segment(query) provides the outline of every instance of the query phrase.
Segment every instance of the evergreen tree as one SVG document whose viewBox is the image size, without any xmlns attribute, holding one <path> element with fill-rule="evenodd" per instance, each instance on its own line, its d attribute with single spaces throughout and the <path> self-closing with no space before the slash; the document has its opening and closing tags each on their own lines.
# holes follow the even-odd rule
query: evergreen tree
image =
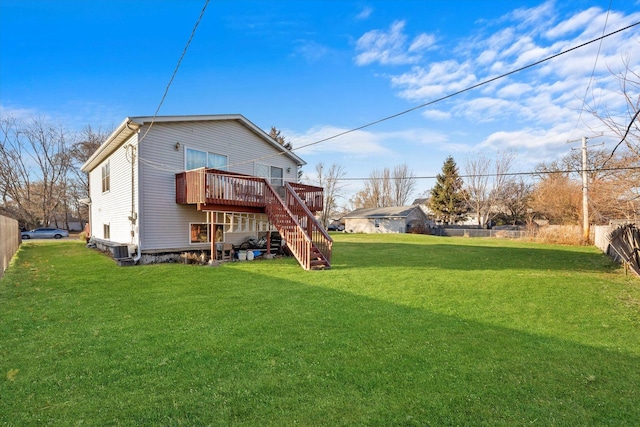
<svg viewBox="0 0 640 427">
<path fill-rule="evenodd" d="M 458 168 L 453 158 L 450 155 L 445 161 L 442 168 L 442 173 L 437 175 L 435 184 L 431 191 L 431 196 L 429 206 L 439 219 L 448 224 L 452 224 L 458 221 L 465 219 L 468 208 L 465 199 L 463 189 L 463 181 L 458 172 Z"/>
<path fill-rule="evenodd" d="M 287 149 L 290 150 L 292 149 L 292 145 L 290 142 L 286 141 L 284 136 L 282 134 L 281 136 L 281 131 L 279 130 L 274 126 L 272 126 L 270 131 L 269 134 L 273 139 Z"/>
</svg>

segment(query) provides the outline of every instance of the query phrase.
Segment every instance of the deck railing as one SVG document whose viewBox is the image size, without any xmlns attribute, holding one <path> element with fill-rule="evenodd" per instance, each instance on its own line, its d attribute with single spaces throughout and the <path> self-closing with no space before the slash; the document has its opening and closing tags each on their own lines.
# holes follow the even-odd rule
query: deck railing
<svg viewBox="0 0 640 427">
<path fill-rule="evenodd" d="M 332 245 L 333 241 L 324 228 L 313 214 L 299 195 L 295 189 L 294 185 L 285 182 L 286 196 L 286 205 L 291 212 L 295 214 L 298 224 L 305 229 L 307 234 L 311 237 L 312 242 L 321 253 L 330 265 L 331 259 Z"/>
<path fill-rule="evenodd" d="M 324 202 L 324 189 L 320 187 L 297 183 L 290 182 L 288 183 L 291 187 L 304 203 L 310 211 L 315 212 L 322 211 Z"/>
<path fill-rule="evenodd" d="M 257 177 L 214 169 L 201 168 L 176 174 L 176 203 L 181 204 L 221 205 L 265 207 L 265 179 Z M 323 210 L 323 188 L 297 183 L 288 183 L 310 211 L 314 212 Z"/>
<path fill-rule="evenodd" d="M 323 202 L 322 188 L 296 183 L 285 183 L 283 187 L 274 188 L 267 180 L 257 177 L 218 170 L 201 168 L 176 174 L 176 204 L 197 204 L 199 209 L 210 209 L 215 206 L 242 206 L 263 209 L 271 222 L 279 232 L 290 250 L 304 269 L 308 270 L 314 267 L 330 267 L 332 239 L 313 215 L 312 210 L 322 210 Z"/>
<path fill-rule="evenodd" d="M 266 212 L 269 218 L 280 234 L 283 240 L 287 243 L 287 247 L 305 270 L 311 269 L 311 253 L 312 243 L 311 239 L 297 221 L 295 217 L 271 185 L 265 182 L 265 192 Z"/>
</svg>

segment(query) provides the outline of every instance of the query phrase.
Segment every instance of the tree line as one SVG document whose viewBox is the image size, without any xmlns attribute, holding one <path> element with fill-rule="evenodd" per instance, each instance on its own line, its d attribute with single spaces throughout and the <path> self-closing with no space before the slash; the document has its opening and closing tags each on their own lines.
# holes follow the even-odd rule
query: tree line
<svg viewBox="0 0 640 427">
<path fill-rule="evenodd" d="M 535 219 L 563 225 L 580 224 L 582 211 L 581 153 L 574 152 L 556 161 L 538 164 L 531 174 L 522 175 L 511 172 L 516 153 L 498 153 L 493 159 L 483 153 L 477 153 L 465 159 L 462 173 L 452 155 L 444 161 L 441 172 L 436 175 L 434 186 L 420 194 L 435 221 L 442 224 L 468 223 L 471 217 L 479 228 L 494 225 L 518 225 L 529 224 Z M 588 171 L 589 217 L 591 224 L 605 224 L 612 220 L 637 221 L 640 210 L 640 157 L 630 150 L 622 150 L 613 155 L 604 149 L 588 151 Z M 406 164 L 380 170 L 374 169 L 362 186 L 344 205 L 336 201 L 343 196 L 345 169 L 334 163 L 325 174 L 321 163 L 316 169 L 319 178 L 314 182 L 325 189 L 325 209 L 321 218 L 325 226 L 354 209 L 410 205 L 412 193 L 419 183 Z"/>
<path fill-rule="evenodd" d="M 79 168 L 108 136 L 108 132 L 94 129 L 87 125 L 82 131 L 74 133 L 42 117 L 32 117 L 24 119 L 9 116 L 0 118 L 0 214 L 17 219 L 22 227 L 31 228 L 50 224 L 69 229 L 69 223 L 74 221 L 85 222 L 88 218 L 88 206 L 80 202 L 88 197 L 88 176 Z"/>
<path fill-rule="evenodd" d="M 610 69 L 612 77 L 619 83 L 619 94 L 624 106 L 615 109 L 607 106 L 611 99 L 598 99 L 594 90 L 590 102 L 584 102 L 585 113 L 596 118 L 600 127 L 589 129 L 595 134 L 604 131 L 620 140 L 612 150 L 588 148 L 587 165 L 582 165 L 581 153 L 576 151 L 555 161 L 539 163 L 532 174 L 520 175 L 511 173 L 516 153 L 497 153 L 493 159 L 484 153 L 476 153 L 464 161 L 464 178 L 452 156 L 446 159 L 433 187 L 423 192 L 422 196 L 438 221 L 447 224 L 459 222 L 471 216 L 476 218 L 477 225 L 530 223 L 534 218 L 547 220 L 553 224 L 578 224 L 582 215 L 582 183 L 580 175 L 583 168 L 588 171 L 588 201 L 589 221 L 593 224 L 604 224 L 612 219 L 637 221 L 640 210 L 640 75 L 631 65 L 630 57 L 624 56 L 618 70 Z M 355 209 L 406 205 L 412 192 L 417 186 L 415 177 L 405 164 L 390 169 L 373 170 L 361 189 L 339 210 L 336 200 L 342 197 L 340 178 L 345 175 L 344 167 L 333 165 L 329 170 L 340 172 L 324 177 L 324 181 L 337 182 L 324 195 L 332 200 L 324 207 L 333 211 L 323 213 L 323 218 L 338 218 L 347 211 Z"/>
</svg>

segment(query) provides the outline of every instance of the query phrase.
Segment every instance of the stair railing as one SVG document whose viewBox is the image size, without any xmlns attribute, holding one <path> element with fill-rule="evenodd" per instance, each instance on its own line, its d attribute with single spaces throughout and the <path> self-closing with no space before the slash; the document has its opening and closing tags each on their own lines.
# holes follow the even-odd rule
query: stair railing
<svg viewBox="0 0 640 427">
<path fill-rule="evenodd" d="M 286 193 L 286 204 L 291 212 L 297 216 L 297 221 L 306 231 L 311 238 L 312 242 L 321 253 L 330 266 L 333 240 L 324 228 L 313 214 L 308 208 L 306 204 L 297 193 L 292 185 L 285 183 Z"/>
<path fill-rule="evenodd" d="M 291 252 L 305 270 L 311 270 L 311 255 L 312 241 L 310 237 L 298 222 L 293 214 L 287 207 L 283 200 L 279 197 L 276 191 L 269 182 L 265 180 L 264 192 L 265 204 L 265 210 L 270 220 L 287 244 L 287 246 Z"/>
</svg>

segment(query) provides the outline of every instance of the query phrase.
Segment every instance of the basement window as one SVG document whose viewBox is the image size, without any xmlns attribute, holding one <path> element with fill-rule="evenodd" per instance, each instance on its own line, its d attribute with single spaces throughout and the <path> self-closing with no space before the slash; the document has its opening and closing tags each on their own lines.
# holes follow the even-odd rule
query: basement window
<svg viewBox="0 0 640 427">
<path fill-rule="evenodd" d="M 190 223 L 190 243 L 193 244 L 202 243 L 206 243 L 210 242 L 209 238 L 210 232 L 210 226 L 206 223 Z"/>
</svg>

